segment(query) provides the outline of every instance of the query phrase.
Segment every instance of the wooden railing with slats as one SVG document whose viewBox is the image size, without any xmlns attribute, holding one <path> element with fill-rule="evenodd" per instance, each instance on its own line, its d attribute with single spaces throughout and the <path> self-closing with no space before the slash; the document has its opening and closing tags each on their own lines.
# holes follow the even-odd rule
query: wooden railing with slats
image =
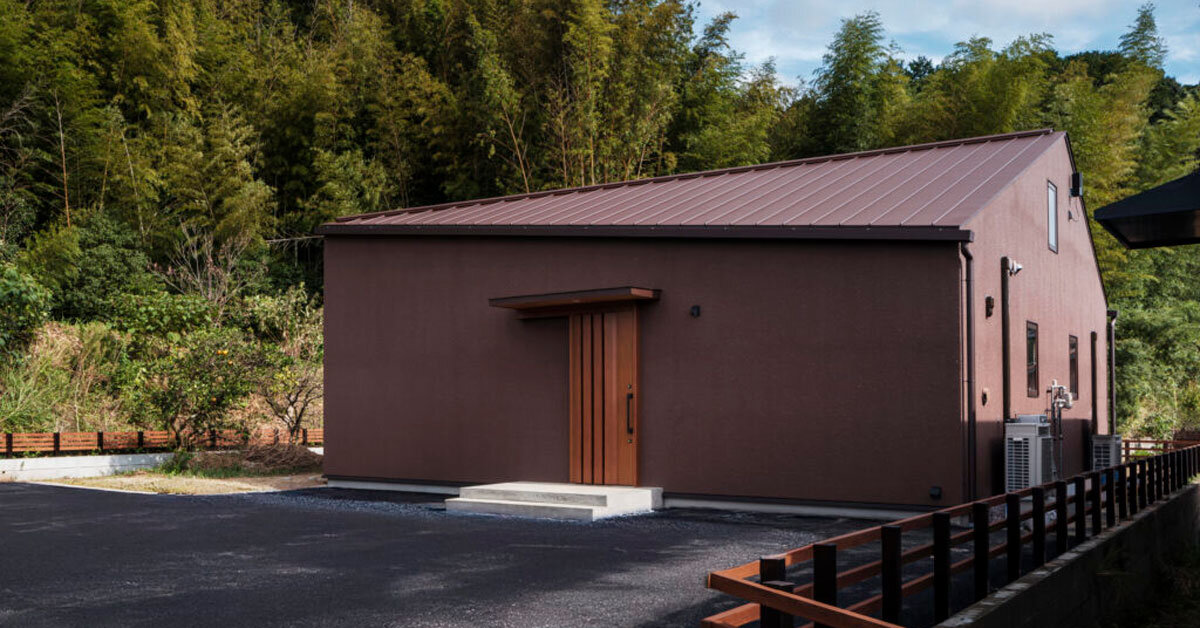
<svg viewBox="0 0 1200 628">
<path fill-rule="evenodd" d="M 1122 460 L 1127 461 L 1137 458 L 1181 449 L 1200 444 L 1198 440 L 1172 440 L 1150 439 L 1122 439 Z"/>
<path fill-rule="evenodd" d="M 115 453 L 131 451 L 173 449 L 178 443 L 169 431 L 139 431 L 107 432 L 92 432 L 12 433 L 3 433 L 3 446 L 0 452 L 7 457 L 36 454 L 48 454 L 53 455 L 89 453 Z M 226 448 L 249 444 L 287 443 L 289 438 L 286 432 L 275 428 L 262 428 L 246 434 L 231 430 L 210 431 L 202 434 L 187 435 L 186 439 L 194 446 L 210 448 Z M 325 431 L 321 428 L 301 430 L 298 440 L 304 446 L 323 444 Z"/>
<path fill-rule="evenodd" d="M 990 594 L 994 585 L 1010 583 L 1023 575 L 1022 553 L 1031 549 L 1033 569 L 1104 530 L 1115 526 L 1187 485 L 1200 471 L 1200 445 L 1193 441 L 1153 441 L 1162 453 L 1141 455 L 1142 448 L 1134 446 L 1134 460 L 1060 481 L 967 503 L 838 536 L 707 575 L 708 587 L 739 598 L 747 603 L 703 619 L 702 627 L 731 628 L 758 622 L 765 628 L 790 627 L 797 616 L 831 628 L 899 627 L 905 599 L 932 587 L 933 617 L 938 622 L 950 617 L 953 575 L 973 571 L 971 600 L 978 601 Z M 931 532 L 929 542 L 924 537 L 904 550 L 902 536 Z M 992 572 L 992 559 L 1003 556 L 1006 573 L 1001 578 Z M 788 577 L 798 575 L 811 568 L 811 582 L 798 585 Z M 848 599 L 845 590 L 876 578 L 874 582 Z M 969 544 L 970 554 L 952 561 L 955 547 Z M 847 565 L 847 550 L 858 552 L 859 564 Z M 993 532 L 1005 532 L 1002 543 L 992 543 Z M 954 532 L 954 522 L 968 522 L 961 531 Z M 913 563 L 926 565 L 925 569 L 913 570 Z M 932 557 L 931 566 L 923 560 Z"/>
</svg>

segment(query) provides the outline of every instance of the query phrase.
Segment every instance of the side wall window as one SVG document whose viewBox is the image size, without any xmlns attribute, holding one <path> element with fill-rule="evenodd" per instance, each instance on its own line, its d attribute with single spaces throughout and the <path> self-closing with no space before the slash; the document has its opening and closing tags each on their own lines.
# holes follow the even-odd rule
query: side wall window
<svg viewBox="0 0 1200 628">
<path fill-rule="evenodd" d="M 1057 188 L 1053 183 L 1048 182 L 1047 212 L 1048 228 L 1048 246 L 1051 251 L 1058 252 L 1058 225 L 1057 202 Z"/>
<path fill-rule="evenodd" d="M 1033 322 L 1027 322 L 1026 346 L 1027 352 L 1027 393 L 1028 397 L 1035 398 L 1039 396 L 1038 350 L 1038 325 Z"/>
<path fill-rule="evenodd" d="M 1069 379 L 1070 391 L 1075 399 L 1079 399 L 1079 359 L 1078 338 L 1072 334 L 1069 338 Z"/>
</svg>

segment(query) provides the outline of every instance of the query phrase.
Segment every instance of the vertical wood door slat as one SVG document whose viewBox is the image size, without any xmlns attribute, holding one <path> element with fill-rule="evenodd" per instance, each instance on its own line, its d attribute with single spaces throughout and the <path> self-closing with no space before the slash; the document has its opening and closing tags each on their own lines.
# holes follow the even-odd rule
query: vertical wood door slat
<svg viewBox="0 0 1200 628">
<path fill-rule="evenodd" d="M 637 453 L 641 435 L 638 410 L 640 406 L 641 395 L 638 380 L 638 342 L 637 309 L 631 308 L 620 313 L 616 352 L 621 358 L 616 372 L 618 380 L 618 392 L 621 402 L 621 416 L 617 426 L 617 438 L 618 448 L 614 453 L 619 471 L 616 482 L 623 485 L 637 485 L 639 480 Z M 627 393 L 635 395 L 629 403 L 625 402 Z M 633 434 L 627 432 L 627 426 L 632 426 Z"/>
<path fill-rule="evenodd" d="M 605 445 L 605 409 L 606 405 L 605 388 L 604 314 L 592 314 L 592 354 L 593 358 L 591 391 L 593 400 L 593 408 L 591 417 L 592 423 L 593 462 L 592 481 L 598 484 L 604 483 Z"/>
<path fill-rule="evenodd" d="M 583 418 L 581 381 L 582 375 L 581 355 L 582 351 L 581 315 L 571 315 L 569 319 L 569 375 L 570 397 L 569 455 L 570 464 L 569 481 L 573 483 L 583 483 L 582 452 L 582 433 L 581 426 Z"/>
<path fill-rule="evenodd" d="M 582 457 L 581 461 L 582 475 L 581 481 L 585 483 L 594 483 L 593 473 L 594 465 L 593 459 L 594 452 L 592 418 L 593 412 L 593 393 L 592 389 L 593 375 L 593 358 L 592 354 L 593 342 L 592 315 L 583 315 L 581 319 L 581 359 L 580 363 L 582 368 L 581 385 L 581 420 L 580 425 L 581 433 Z"/>
</svg>

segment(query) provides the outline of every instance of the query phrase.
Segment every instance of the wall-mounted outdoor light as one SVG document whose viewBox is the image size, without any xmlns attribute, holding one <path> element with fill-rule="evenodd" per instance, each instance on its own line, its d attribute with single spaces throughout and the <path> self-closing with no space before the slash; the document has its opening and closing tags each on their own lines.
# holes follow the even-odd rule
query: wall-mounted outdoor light
<svg viewBox="0 0 1200 628">
<path fill-rule="evenodd" d="M 985 297 L 985 317 L 989 318 L 993 315 L 995 306 L 995 300 L 993 296 L 989 295 Z"/>
<path fill-rule="evenodd" d="M 691 317 L 698 318 L 701 314 L 701 309 L 700 305 L 692 305 L 689 312 Z"/>
</svg>

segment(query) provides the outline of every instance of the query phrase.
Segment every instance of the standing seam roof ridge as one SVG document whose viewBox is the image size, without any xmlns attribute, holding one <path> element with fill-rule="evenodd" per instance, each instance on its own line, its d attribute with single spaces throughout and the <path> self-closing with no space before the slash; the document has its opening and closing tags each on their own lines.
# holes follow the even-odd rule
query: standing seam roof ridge
<svg viewBox="0 0 1200 628">
<path fill-rule="evenodd" d="M 660 194 L 655 196 L 657 200 L 649 205 L 639 206 L 632 206 L 620 209 L 609 215 L 603 217 L 603 221 L 596 224 L 615 224 L 620 220 L 634 220 L 637 216 L 642 216 L 665 204 L 669 206 L 680 203 L 689 202 L 708 193 L 715 186 L 719 186 L 726 174 L 710 176 L 709 180 L 694 184 L 690 190 L 686 189 L 675 195 L 669 194 Z"/>
<path fill-rule="evenodd" d="M 989 206 L 993 200 L 1005 191 L 1040 159 L 1049 151 L 1060 138 L 1066 139 L 1066 133 L 1061 131 L 1048 134 L 1046 144 L 1040 152 L 1035 157 L 1031 159 L 1003 185 L 981 203 L 969 214 L 963 217 L 959 225 L 963 226 L 967 224 L 977 216 L 981 210 Z M 1075 166 L 1069 142 L 1065 145 L 1071 160 L 1071 167 Z M 1088 240 L 1091 240 L 1090 231 Z"/>
<path fill-rule="evenodd" d="M 751 196 L 740 202 L 724 208 L 714 208 L 697 215 L 685 221 L 684 224 L 692 224 L 704 226 L 712 225 L 717 221 L 723 219 L 756 201 L 764 203 L 771 201 L 773 195 L 783 192 L 791 185 L 797 185 L 808 178 L 819 174 L 819 167 L 800 168 L 795 178 L 787 178 L 787 169 L 780 169 L 780 176 L 775 178 L 775 185 L 771 186 L 757 197 Z M 730 201 L 731 202 L 746 196 L 762 187 L 745 191 Z M 716 216 L 712 215 L 716 211 Z"/>
<path fill-rule="evenodd" d="M 800 170 L 800 176 L 780 188 L 787 191 L 778 200 L 782 200 L 791 194 L 801 194 L 810 195 L 825 186 L 821 183 L 827 179 L 835 181 L 856 170 L 856 161 L 852 159 L 840 160 L 836 163 L 830 162 L 824 162 L 816 164 L 808 164 L 807 168 Z M 742 214 L 730 219 L 727 224 L 736 225 L 746 225 L 761 226 L 757 221 L 749 222 L 755 217 L 769 210 L 769 206 L 760 206 Z M 820 186 L 808 191 L 811 185 Z"/>
<path fill-rule="evenodd" d="M 874 226 L 884 218 L 899 210 L 902 205 L 920 194 L 944 176 L 959 164 L 970 158 L 979 150 L 979 146 L 974 146 L 970 147 L 964 146 L 963 149 L 965 153 L 951 165 L 943 169 L 941 174 L 935 175 L 926 182 L 920 185 L 912 192 L 889 206 L 881 213 L 873 219 L 867 222 L 868 225 Z M 904 226 L 904 220 L 894 220 L 894 224 Z"/>
<path fill-rule="evenodd" d="M 854 220 L 873 207 L 880 206 L 893 194 L 898 192 L 907 184 L 916 180 L 926 172 L 940 165 L 944 161 L 961 153 L 962 146 L 954 146 L 947 149 L 915 173 L 907 178 L 902 180 L 877 198 L 838 222 L 838 226 L 845 226 L 849 222 Z M 870 225 L 875 221 L 887 215 L 898 205 L 920 191 L 920 185 L 913 192 L 896 202 L 884 207 L 874 219 L 868 220 L 864 223 Z M 951 167 L 962 161 L 961 157 L 958 161 L 954 161 Z M 929 153 L 937 155 L 936 150 Z"/>
<path fill-rule="evenodd" d="M 871 194 L 876 195 L 872 203 L 885 197 L 899 186 L 912 179 L 913 175 L 908 172 L 911 168 L 917 170 L 918 175 L 930 166 L 924 160 L 935 163 L 944 157 L 945 153 L 939 155 L 936 150 L 931 150 L 922 155 L 917 157 L 882 179 L 878 184 L 870 186 L 863 186 L 861 190 L 827 211 L 811 220 L 810 224 L 815 224 L 827 218 L 853 202 Z M 880 191 L 880 187 L 886 182 L 902 176 L 898 181 L 886 190 Z M 861 209 L 850 216 L 862 212 Z M 867 203 L 863 209 L 871 204 Z M 841 225 L 841 220 L 836 224 Z"/>
<path fill-rule="evenodd" d="M 906 223 L 917 218 L 923 214 L 930 211 L 940 199 L 947 196 L 964 181 L 969 181 L 974 175 L 982 170 L 985 174 L 981 185 L 986 184 L 995 179 L 996 173 L 1003 165 L 998 168 L 990 167 L 992 162 L 1003 156 L 1006 149 L 1016 145 L 1015 143 L 1009 143 L 1008 145 L 990 155 L 987 155 L 970 169 L 963 173 L 954 181 L 944 186 L 943 190 L 933 198 L 924 203 L 901 222 Z M 928 223 L 931 227 L 936 225 L 935 220 Z M 923 221 L 917 224 L 925 224 Z M 965 198 L 966 194 L 961 196 Z"/>
<path fill-rule="evenodd" d="M 797 221 L 820 209 L 828 199 L 833 198 L 843 190 L 850 189 L 868 180 L 873 176 L 889 167 L 900 159 L 897 155 L 889 155 L 891 161 L 885 161 L 882 157 L 876 165 L 869 162 L 861 164 L 856 173 L 848 173 L 848 176 L 852 175 L 846 185 L 834 188 L 826 185 L 822 195 L 811 195 L 787 206 L 786 211 L 800 210 L 799 212 L 780 221 L 781 224 L 788 225 Z M 862 171 L 874 167 L 865 172 Z"/>
<path fill-rule="evenodd" d="M 338 217 L 332 222 L 339 223 L 362 223 L 368 220 L 413 213 L 441 211 L 451 209 L 490 205 L 495 203 L 597 190 L 714 176 L 775 168 L 788 167 L 905 152 L 913 152 L 930 149 L 984 143 L 1054 133 L 1053 129 L 1043 128 L 1024 131 L 896 147 L 891 147 L 858 152 L 815 157 L 689 173 L 684 173 L 655 177 L 517 194 L 466 201 L 456 201 L 417 207 L 396 209 Z"/>
<path fill-rule="evenodd" d="M 939 183 L 939 188 L 932 188 L 934 195 L 923 202 L 917 204 L 917 208 L 911 209 L 902 219 L 895 221 L 899 224 L 906 225 L 931 204 L 951 191 L 956 185 L 968 177 L 988 161 L 988 157 L 986 157 L 974 166 L 966 165 L 967 170 L 962 173 L 949 169 L 935 177 L 926 188 L 930 188 L 935 183 Z M 971 156 L 978 154 L 982 147 L 977 147 L 972 151 Z"/>
<path fill-rule="evenodd" d="M 1038 147 L 1039 142 L 1035 140 L 1026 144 L 1025 146 L 1004 164 L 993 171 L 992 175 L 986 180 L 977 185 L 971 190 L 960 197 L 958 201 L 953 204 L 946 210 L 932 220 L 932 224 L 936 224 L 941 220 L 953 212 L 987 184 L 998 179 L 1000 173 L 1011 165 L 1015 163 L 1028 152 Z"/>
<path fill-rule="evenodd" d="M 740 176 L 750 176 L 749 180 L 738 182 L 726 190 L 705 199 L 709 203 L 718 202 L 730 202 L 726 197 L 730 195 L 735 199 L 743 195 L 751 193 L 774 181 L 781 180 L 786 184 L 790 171 L 786 169 L 779 169 L 776 173 L 766 172 Z M 672 219 L 685 214 L 692 208 L 685 204 L 676 204 L 674 211 L 669 207 L 653 215 L 646 216 L 637 220 L 634 224 L 644 224 L 644 221 L 653 220 L 655 225 L 674 224 L 666 222 Z"/>
<path fill-rule="evenodd" d="M 571 224 L 614 224 L 623 219 L 632 221 L 636 217 L 646 213 L 657 207 L 688 201 L 705 194 L 712 188 L 720 186 L 725 175 L 717 175 L 692 185 L 690 190 L 685 187 L 681 192 L 674 181 L 662 181 L 660 189 L 644 198 L 635 198 L 634 202 L 623 208 L 611 208 L 600 206 L 590 208 L 587 213 L 574 217 Z M 600 222 L 595 223 L 583 222 L 594 218 Z"/>
<path fill-rule="evenodd" d="M 807 193 L 791 201 L 786 205 L 758 219 L 755 224 L 760 225 L 784 213 L 792 210 L 803 203 L 841 182 L 848 177 L 856 181 L 860 181 L 895 160 L 895 156 L 890 154 L 881 156 L 882 159 L 891 159 L 880 164 L 875 164 L 875 169 L 864 175 L 860 174 L 865 165 L 857 159 L 846 163 L 855 163 L 855 167 L 851 167 L 848 171 L 816 187 Z M 795 216 L 792 216 L 780 221 L 781 225 L 801 216 L 808 210 L 805 210 Z M 857 179 L 853 179 L 855 174 L 861 175 Z"/>
</svg>

